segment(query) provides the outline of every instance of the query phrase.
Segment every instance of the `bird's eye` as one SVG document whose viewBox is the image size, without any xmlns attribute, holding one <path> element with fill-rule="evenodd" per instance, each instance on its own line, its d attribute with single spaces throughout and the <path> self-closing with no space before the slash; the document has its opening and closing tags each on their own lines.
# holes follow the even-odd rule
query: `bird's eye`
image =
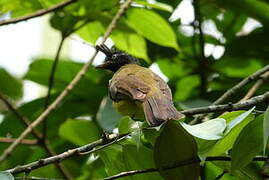
<svg viewBox="0 0 269 180">
<path fill-rule="evenodd" d="M 112 55 L 111 59 L 112 58 L 114 61 L 116 59 L 117 55 L 116 54 Z"/>
</svg>

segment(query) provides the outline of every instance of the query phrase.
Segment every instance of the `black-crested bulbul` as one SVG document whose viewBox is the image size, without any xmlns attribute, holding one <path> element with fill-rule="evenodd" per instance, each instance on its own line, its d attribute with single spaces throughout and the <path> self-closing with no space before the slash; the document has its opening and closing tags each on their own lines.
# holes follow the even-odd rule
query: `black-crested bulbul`
<svg viewBox="0 0 269 180">
<path fill-rule="evenodd" d="M 140 119 L 145 117 L 147 123 L 151 126 L 157 126 L 164 122 L 168 120 L 176 120 L 180 119 L 184 117 L 184 115 L 177 111 L 173 104 L 171 91 L 169 87 L 165 81 L 152 71 L 149 69 L 138 65 L 138 60 L 132 56 L 124 52 L 115 50 L 110 50 L 106 45 L 101 45 L 96 47 L 99 51 L 103 52 L 106 56 L 104 63 L 96 67 L 98 68 L 107 69 L 115 73 L 109 83 L 109 95 L 113 102 L 113 105 L 120 114 L 131 116 L 129 117 Z"/>
</svg>

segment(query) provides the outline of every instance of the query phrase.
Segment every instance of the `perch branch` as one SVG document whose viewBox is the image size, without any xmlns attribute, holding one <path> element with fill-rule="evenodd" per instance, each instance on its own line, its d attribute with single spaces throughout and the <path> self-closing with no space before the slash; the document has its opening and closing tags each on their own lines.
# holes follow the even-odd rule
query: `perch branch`
<svg viewBox="0 0 269 180">
<path fill-rule="evenodd" d="M 108 144 L 112 144 L 122 140 L 128 136 L 128 134 L 124 134 L 120 135 L 116 134 L 110 134 L 109 136 L 104 139 L 100 139 L 90 144 L 85 145 L 78 148 L 72 149 L 60 154 L 36 161 L 25 165 L 19 166 L 16 167 L 5 171 L 10 173 L 15 174 L 23 172 L 29 172 L 35 169 L 54 163 L 58 163 L 61 161 L 74 156 L 77 156 L 85 154 L 90 154 L 85 152 L 89 152 L 91 153 L 96 151 L 102 149 L 102 146 L 105 146 Z M 99 149 L 93 149 L 97 147 L 97 146 L 101 146 Z"/>
<path fill-rule="evenodd" d="M 42 16 L 49 13 L 65 7 L 77 1 L 78 0 L 68 0 L 64 2 L 62 2 L 60 3 L 55 5 L 48 8 L 42 9 L 37 11 L 32 14 L 23 16 L 21 17 L 9 19 L 0 21 L 0 26 L 5 25 L 17 23 L 23 21 L 24 21 L 37 17 Z"/>
<path fill-rule="evenodd" d="M 89 60 L 81 69 L 76 75 L 74 78 L 61 93 L 45 111 L 41 113 L 41 115 L 32 123 L 28 126 L 26 130 L 22 133 L 21 134 L 14 143 L 13 143 L 4 151 L 0 157 L 0 162 L 4 160 L 7 156 L 11 154 L 11 153 L 20 142 L 20 141 L 28 135 L 32 130 L 35 127 L 43 121 L 62 101 L 77 84 L 82 78 L 85 74 L 92 63 L 98 52 L 97 50 Z M 119 10 L 112 20 L 107 29 L 105 33 L 103 38 L 102 43 L 104 43 L 115 27 L 118 20 L 123 14 L 131 4 L 132 0 L 127 0 L 121 6 Z"/>
<path fill-rule="evenodd" d="M 260 103 L 265 102 L 269 100 L 269 91 L 262 95 L 256 96 L 246 101 L 239 103 L 232 104 L 218 105 L 213 105 L 205 107 L 195 108 L 181 111 L 181 113 L 186 114 L 184 115 L 189 115 L 202 114 L 214 112 L 228 111 L 232 111 L 241 110 L 254 106 Z"/>
<path fill-rule="evenodd" d="M 149 169 L 137 170 L 133 170 L 119 173 L 119 174 L 102 179 L 104 180 L 111 180 L 134 175 L 148 173 L 153 172 L 157 172 L 160 170 L 157 168 L 147 168 Z M 198 159 L 191 159 L 189 160 L 183 161 L 176 163 L 175 164 L 162 167 L 162 169 L 164 169 L 166 170 L 175 168 L 191 164 L 196 163 L 201 161 Z M 231 159 L 230 157 L 222 156 L 217 156 L 215 157 L 207 157 L 205 161 L 231 161 Z M 269 158 L 267 157 L 257 157 L 253 158 L 253 161 L 265 161 Z"/>
</svg>

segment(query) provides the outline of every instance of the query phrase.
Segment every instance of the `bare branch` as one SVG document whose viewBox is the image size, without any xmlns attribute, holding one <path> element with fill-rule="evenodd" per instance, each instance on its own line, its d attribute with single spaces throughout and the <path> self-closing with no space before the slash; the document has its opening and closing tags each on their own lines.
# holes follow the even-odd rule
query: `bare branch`
<svg viewBox="0 0 269 180">
<path fill-rule="evenodd" d="M 25 180 L 64 180 L 62 179 L 48 178 L 40 177 L 14 177 L 14 179 Z"/>
<path fill-rule="evenodd" d="M 134 170 L 130 171 L 122 172 L 116 175 L 105 178 L 102 180 L 111 180 L 134 175 L 148 173 L 153 172 L 157 172 L 160 170 L 157 168 L 147 168 L 149 169 L 138 170 Z M 169 170 L 167 169 L 172 169 L 183 166 L 188 165 L 194 163 L 200 162 L 200 160 L 198 159 L 189 159 L 191 160 L 182 161 L 175 164 L 162 167 L 162 169 Z M 231 159 L 230 157 L 222 156 L 217 156 L 215 157 L 207 157 L 205 161 L 231 161 Z M 252 159 L 254 160 L 252 161 L 265 161 L 269 158 L 267 157 L 256 157 Z"/>
<path fill-rule="evenodd" d="M 50 7 L 51 8 L 47 8 L 39 10 L 38 11 L 33 13 L 33 14 L 28 15 L 16 18 L 9 19 L 1 21 L 0 22 L 0 26 L 5 25 L 12 24 L 27 20 L 41 16 L 43 16 L 44 15 L 52 12 L 65 7 L 77 1 L 78 0 L 68 0 L 64 2 L 62 2 L 60 3 Z"/>
<path fill-rule="evenodd" d="M 213 103 L 213 105 L 217 105 L 222 103 L 230 97 L 240 90 L 247 84 L 251 82 L 260 78 L 261 78 L 261 75 L 268 71 L 269 71 L 269 65 L 268 65 L 263 68 L 259 70 L 253 74 L 244 79 L 232 88 L 227 91 Z"/>
<path fill-rule="evenodd" d="M 189 115 L 202 114 L 214 112 L 232 111 L 241 110 L 254 106 L 260 103 L 265 102 L 269 100 L 269 91 L 260 96 L 256 96 L 246 101 L 240 103 L 221 105 L 213 105 L 205 107 L 195 108 L 181 111 L 181 113 L 186 114 L 184 115 Z"/>
<path fill-rule="evenodd" d="M 245 101 L 253 96 L 257 90 L 258 90 L 260 86 L 264 84 L 269 78 L 269 72 L 264 73 L 262 76 L 261 74 L 261 79 L 258 80 L 252 87 L 248 92 L 239 102 L 241 102 Z"/>
<path fill-rule="evenodd" d="M 5 103 L 8 108 L 18 119 L 22 121 L 25 126 L 28 127 L 31 123 L 27 118 L 20 114 L 20 113 L 7 99 L 0 91 L 0 99 Z M 48 141 L 46 139 L 45 142 L 42 138 L 42 134 L 41 136 L 40 132 L 35 129 L 32 129 L 31 133 L 33 134 L 38 141 L 38 145 L 39 145 L 45 149 L 48 154 L 48 155 L 52 156 L 56 154 L 52 148 L 50 146 Z M 65 179 L 73 179 L 69 172 L 66 169 L 62 164 L 55 164 L 55 165 L 59 170 Z M 13 142 L 10 143 L 18 142 L 17 141 L 17 139 L 13 139 Z M 6 157 L 12 152 L 13 151 L 9 151 Z M 26 139 L 22 139 L 21 144 L 24 140 Z M 3 161 L 5 159 L 4 157 Z"/>
<path fill-rule="evenodd" d="M 84 65 L 74 78 L 68 85 L 54 101 L 33 123 L 29 125 L 25 131 L 18 137 L 16 141 L 9 146 L 3 153 L 0 157 L 0 162 L 4 160 L 13 150 L 19 144 L 21 140 L 25 138 L 32 130 L 35 127 L 43 121 L 61 102 L 77 84 L 82 78 L 85 74 L 92 63 L 98 52 L 99 51 L 95 51 L 95 52 L 88 62 Z M 104 35 L 102 43 L 104 43 L 112 31 L 115 27 L 118 20 L 129 6 L 131 4 L 132 0 L 127 0 L 121 6 L 119 10 L 109 25 Z"/>
<path fill-rule="evenodd" d="M 122 140 L 128 136 L 128 134 L 124 134 L 120 135 L 116 134 L 111 134 L 105 139 L 100 139 L 90 144 L 85 145 L 74 149 L 71 149 L 63 153 L 53 156 L 30 163 L 22 166 L 18 166 L 12 169 L 6 170 L 6 172 L 11 172 L 9 173 L 15 174 L 23 172 L 29 172 L 35 169 L 54 163 L 58 163 L 61 161 L 74 156 L 80 156 L 78 155 L 88 154 L 96 151 L 102 149 L 102 146 L 107 146 L 107 144 L 112 145 L 112 144 Z M 101 147 L 97 149 L 93 149 L 97 147 L 97 146 L 101 146 Z M 90 153 L 85 153 L 88 152 Z"/>
<path fill-rule="evenodd" d="M 251 75 L 247 77 L 241 81 L 233 87 L 225 92 L 224 94 L 211 104 L 213 105 L 217 105 L 222 103 L 230 97 L 240 90 L 246 85 L 251 82 L 256 80 L 262 78 L 263 74 L 264 74 L 269 71 L 269 65 L 268 65 L 257 71 Z M 196 124 L 200 122 L 206 115 L 198 115 L 194 120 L 189 123 L 191 124 Z M 241 102 L 243 102 L 242 100 Z"/>
<path fill-rule="evenodd" d="M 23 139 L 20 143 L 20 144 L 29 145 L 37 145 L 38 141 L 37 140 L 27 139 Z M 0 142 L 3 143 L 12 143 L 17 139 L 13 138 L 0 137 Z"/>
</svg>

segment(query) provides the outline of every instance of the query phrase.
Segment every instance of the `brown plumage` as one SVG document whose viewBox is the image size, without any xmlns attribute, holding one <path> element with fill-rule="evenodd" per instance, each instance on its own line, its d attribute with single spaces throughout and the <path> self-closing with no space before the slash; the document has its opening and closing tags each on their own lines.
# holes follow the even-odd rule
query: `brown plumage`
<svg viewBox="0 0 269 180">
<path fill-rule="evenodd" d="M 177 111 L 173 104 L 171 91 L 167 83 L 151 70 L 147 68 L 142 67 L 136 64 L 137 60 L 133 57 L 125 53 L 118 51 L 114 52 L 103 46 L 101 47 L 98 46 L 97 49 L 105 53 L 107 56 L 105 63 L 97 67 L 108 69 L 115 73 L 111 80 L 109 84 L 109 94 L 113 102 L 114 107 L 123 115 L 128 115 L 134 118 L 143 118 L 143 114 L 146 120 L 150 126 L 157 126 L 165 121 L 170 120 L 176 120 L 180 119 L 184 117 L 184 115 Z"/>
</svg>

